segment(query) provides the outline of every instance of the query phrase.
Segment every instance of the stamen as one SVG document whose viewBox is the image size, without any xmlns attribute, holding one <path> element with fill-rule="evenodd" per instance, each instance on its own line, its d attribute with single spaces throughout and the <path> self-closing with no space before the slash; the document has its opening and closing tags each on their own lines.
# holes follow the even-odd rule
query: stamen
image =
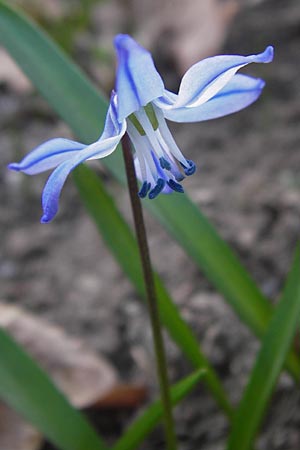
<svg viewBox="0 0 300 450">
<path fill-rule="evenodd" d="M 158 196 L 163 189 L 165 185 L 165 180 L 164 180 L 161 178 L 159 178 L 156 185 L 150 192 L 148 196 L 149 199 L 153 199 Z"/>
<path fill-rule="evenodd" d="M 154 109 L 151 103 L 148 103 L 144 108 L 147 115 L 151 123 L 154 130 L 155 130 L 158 128 L 159 124 L 156 116 L 155 113 Z"/>
<path fill-rule="evenodd" d="M 156 132 L 153 128 L 148 116 L 145 111 L 144 108 L 140 108 L 135 114 L 139 122 L 143 128 L 148 138 L 152 148 L 155 153 L 156 153 L 157 157 L 161 157 L 165 155 L 164 154 L 159 142 L 158 143 Z"/>
<path fill-rule="evenodd" d="M 181 184 L 175 182 L 173 179 L 169 179 L 167 182 L 167 183 L 171 189 L 173 189 L 175 191 L 180 193 L 184 193 L 184 189 L 183 189 L 182 185 L 179 185 Z"/>
<path fill-rule="evenodd" d="M 159 124 L 159 129 L 156 131 L 159 133 L 160 137 L 159 141 L 164 142 L 168 149 L 168 150 L 180 163 L 185 164 L 186 160 L 176 143 L 167 125 L 164 117 L 161 110 L 158 108 L 154 106 L 154 108 Z"/>
<path fill-rule="evenodd" d="M 162 169 L 165 169 L 170 171 L 171 169 L 171 165 L 164 157 L 160 157 L 159 159 L 160 165 Z"/>
<path fill-rule="evenodd" d="M 178 181 L 179 182 L 184 180 L 185 178 L 186 177 L 179 172 L 179 171 L 174 174 L 173 170 L 172 172 L 175 177 L 176 181 Z"/>
<path fill-rule="evenodd" d="M 146 181 L 144 181 L 142 186 L 139 192 L 138 193 L 139 197 L 141 198 L 145 198 L 148 192 L 151 187 L 151 184 Z"/>
<path fill-rule="evenodd" d="M 141 136 L 145 136 L 146 134 L 146 133 L 136 116 L 133 113 L 128 117 L 137 130 Z"/>
<path fill-rule="evenodd" d="M 189 167 L 187 167 L 181 163 L 180 163 L 182 166 L 184 170 L 184 173 L 188 176 L 193 175 L 195 173 L 196 169 L 196 164 L 191 160 L 186 160 L 189 165 Z"/>
</svg>

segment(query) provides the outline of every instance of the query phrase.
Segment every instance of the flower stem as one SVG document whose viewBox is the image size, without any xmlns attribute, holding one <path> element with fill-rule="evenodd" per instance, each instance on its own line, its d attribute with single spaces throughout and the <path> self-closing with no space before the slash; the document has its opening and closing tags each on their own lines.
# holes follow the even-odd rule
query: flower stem
<svg viewBox="0 0 300 450">
<path fill-rule="evenodd" d="M 141 203 L 138 193 L 138 187 L 132 153 L 129 139 L 126 133 L 122 139 L 123 153 L 132 208 L 137 238 L 142 266 L 147 300 L 152 330 L 156 360 L 157 373 L 160 387 L 160 392 L 164 415 L 164 422 L 166 442 L 168 450 L 176 450 L 177 445 L 173 419 L 166 360 L 165 352 L 160 321 L 154 281 L 146 232 Z"/>
</svg>

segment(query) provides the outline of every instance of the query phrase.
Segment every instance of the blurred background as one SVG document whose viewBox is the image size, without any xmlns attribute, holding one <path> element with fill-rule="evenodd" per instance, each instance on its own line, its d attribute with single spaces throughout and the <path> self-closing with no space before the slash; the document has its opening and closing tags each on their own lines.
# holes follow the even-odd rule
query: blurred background
<svg viewBox="0 0 300 450">
<path fill-rule="evenodd" d="M 178 144 L 186 156 L 196 162 L 199 171 L 185 182 L 185 189 L 222 235 L 233 247 L 264 292 L 275 300 L 289 266 L 300 231 L 300 93 L 299 86 L 300 64 L 300 5 L 298 0 L 151 0 L 14 0 L 55 39 L 107 96 L 114 85 L 115 58 L 112 43 L 113 35 L 127 31 L 151 51 L 169 90 L 177 90 L 181 77 L 188 67 L 202 58 L 219 53 L 246 54 L 262 52 L 267 45 L 275 45 L 275 58 L 273 64 L 249 67 L 246 72 L 266 79 L 266 88 L 257 103 L 236 115 L 198 124 L 170 125 Z M 72 137 L 71 131 L 48 106 L 5 52 L 0 48 L 0 132 L 1 155 L 0 190 L 0 227 L 1 239 L 0 258 L 1 308 L 8 304 L 24 308 L 39 320 L 61 327 L 70 335 L 79 338 L 93 351 L 104 357 L 122 382 L 145 387 L 150 397 L 154 391 L 155 381 L 150 334 L 144 309 L 132 288 L 99 237 L 93 224 L 84 210 L 70 179 L 65 186 L 58 218 L 50 225 L 40 225 L 40 196 L 47 174 L 32 178 L 7 171 L 6 164 L 18 160 L 40 142 L 56 136 Z M 205 351 L 223 380 L 233 402 L 238 401 L 258 347 L 257 342 L 185 254 L 167 235 L 159 224 L 146 213 L 153 262 L 187 320 L 193 327 Z M 178 431 L 182 449 L 218 450 L 223 448 L 227 430 L 227 421 L 204 388 L 200 387 L 177 409 Z M 297 450 L 300 446 L 300 408 L 299 395 L 288 377 L 283 375 L 273 401 L 257 448 L 263 450 Z M 101 410 L 94 417 L 100 430 L 111 442 L 135 413 L 135 407 L 128 410 L 120 407 L 109 411 Z M 98 169 L 127 219 L 131 222 L 128 194 L 98 165 Z M 176 380 L 188 373 L 190 368 L 173 344 L 167 341 L 172 380 Z M 143 449 L 161 448 L 161 435 L 158 429 Z M 24 450 L 51 449 L 47 444 L 33 444 L 29 442 Z M 19 450 L 0 442 L 0 450 Z"/>
</svg>

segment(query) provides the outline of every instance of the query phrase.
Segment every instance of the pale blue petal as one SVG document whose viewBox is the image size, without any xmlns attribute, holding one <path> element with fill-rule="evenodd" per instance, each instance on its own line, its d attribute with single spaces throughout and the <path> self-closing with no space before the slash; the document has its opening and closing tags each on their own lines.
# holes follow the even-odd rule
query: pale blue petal
<svg viewBox="0 0 300 450">
<path fill-rule="evenodd" d="M 54 138 L 43 143 L 34 149 L 28 154 L 23 159 L 20 163 L 12 163 L 8 165 L 9 169 L 17 171 L 21 171 L 29 175 L 34 175 L 54 168 L 61 164 L 65 161 L 72 158 L 88 146 L 85 144 L 63 138 Z M 124 124 L 118 122 L 116 108 L 116 95 L 114 92 L 111 97 L 111 101 L 109 106 L 103 131 L 99 139 L 101 140 L 120 134 L 122 128 Z"/>
<path fill-rule="evenodd" d="M 42 204 L 44 213 L 41 220 L 42 223 L 46 223 L 52 220 L 58 211 L 59 199 L 61 191 L 68 175 L 73 170 L 80 164 L 86 160 L 106 157 L 114 151 L 126 130 L 126 126 L 124 122 L 120 134 L 106 139 L 102 139 L 86 147 L 86 149 L 79 153 L 74 157 L 64 162 L 56 168 L 49 178 L 45 186 L 42 197 Z"/>
<path fill-rule="evenodd" d="M 230 80 L 240 68 L 250 63 L 268 63 L 272 61 L 273 57 L 273 47 L 269 46 L 264 52 L 256 55 L 243 56 L 235 55 L 225 55 L 217 56 L 205 59 L 192 66 L 183 77 L 179 90 L 178 96 L 173 107 L 179 108 L 184 106 L 189 107 L 196 107 L 206 102 L 216 95 Z"/>
<path fill-rule="evenodd" d="M 165 89 L 163 95 L 152 102 L 159 108 L 162 109 L 172 109 L 177 100 L 178 96 L 178 95 Z"/>
<path fill-rule="evenodd" d="M 117 52 L 118 64 L 116 79 L 116 90 L 118 98 L 118 118 L 121 122 L 132 113 L 140 109 L 140 108 L 163 94 L 164 88 L 163 82 L 155 67 L 151 54 L 128 35 L 120 34 L 115 37 L 114 43 Z"/>
<path fill-rule="evenodd" d="M 117 95 L 115 91 L 112 91 L 111 95 L 110 102 L 105 121 L 105 123 L 103 131 L 99 139 L 103 140 L 108 138 L 112 136 L 118 135 L 121 131 L 121 130 L 124 125 L 123 121 L 119 122 L 118 120 L 117 113 Z"/>
<path fill-rule="evenodd" d="M 46 171 L 53 168 L 62 163 L 66 160 L 75 156 L 80 151 L 84 149 L 86 145 L 70 140 L 62 138 L 55 138 L 45 142 L 37 147 L 28 154 L 24 158 L 20 163 L 11 163 L 8 167 L 13 170 L 21 171 L 27 174 L 32 175 Z"/>
<path fill-rule="evenodd" d="M 208 120 L 224 116 L 238 111 L 246 107 L 255 101 L 260 95 L 265 83 L 263 80 L 250 77 L 245 75 L 237 74 L 232 79 L 217 95 L 205 103 L 193 108 L 181 107 L 183 108 L 166 109 L 163 111 L 166 118 L 172 121 L 179 122 L 196 122 Z"/>
</svg>

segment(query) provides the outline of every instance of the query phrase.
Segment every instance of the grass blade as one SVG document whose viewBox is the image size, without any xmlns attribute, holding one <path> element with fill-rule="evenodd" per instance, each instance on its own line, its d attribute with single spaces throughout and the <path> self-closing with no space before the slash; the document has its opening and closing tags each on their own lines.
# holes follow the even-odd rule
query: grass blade
<svg viewBox="0 0 300 450">
<path fill-rule="evenodd" d="M 112 450 L 134 450 L 142 443 L 145 438 L 155 427 L 161 419 L 162 415 L 162 406 L 160 401 L 156 401 L 147 408 L 142 415 L 135 420 L 126 431 L 115 445 L 114 445 Z M 190 375 L 179 382 L 171 388 L 171 399 L 174 406 L 189 394 L 203 376 L 205 372 L 200 370 Z"/>
<path fill-rule="evenodd" d="M 0 329 L 0 397 L 8 404 L 21 414 L 35 426 L 52 442 L 61 450 L 106 450 L 105 446 L 94 430 L 80 413 L 72 407 L 60 391 L 54 385 L 49 378 L 21 348 L 18 344 L 14 342 L 4 330 Z"/>
<path fill-rule="evenodd" d="M 113 254 L 142 297 L 145 297 L 145 291 L 137 243 L 131 230 L 117 209 L 112 197 L 108 195 L 104 188 L 100 179 L 94 172 L 85 165 L 81 165 L 74 173 L 75 182 L 84 203 L 95 223 Z M 175 306 L 159 276 L 155 273 L 154 275 L 159 307 L 161 318 L 169 333 L 172 338 L 186 356 L 196 368 L 205 368 L 206 372 L 204 380 L 211 390 L 220 406 L 230 415 L 231 411 L 226 395 L 218 378 L 206 357 L 201 351 L 199 344 L 191 329 L 181 317 L 177 307 Z M 98 208 L 101 203 L 101 209 Z"/>
<path fill-rule="evenodd" d="M 250 450 L 257 432 L 262 421 L 266 409 L 277 380 L 280 374 L 287 353 L 298 326 L 300 314 L 300 253 L 298 248 L 292 268 L 289 275 L 282 298 L 275 310 L 264 338 L 248 383 L 236 413 L 229 440 L 227 450 Z"/>
<path fill-rule="evenodd" d="M 55 43 L 47 37 L 45 33 L 24 14 L 20 10 L 0 0 L 0 42 L 6 48 L 35 86 L 47 101 L 64 119 L 81 139 L 87 141 L 94 141 L 100 133 L 100 129 L 105 117 L 107 106 L 107 101 L 85 76 L 81 71 Z"/>
</svg>

